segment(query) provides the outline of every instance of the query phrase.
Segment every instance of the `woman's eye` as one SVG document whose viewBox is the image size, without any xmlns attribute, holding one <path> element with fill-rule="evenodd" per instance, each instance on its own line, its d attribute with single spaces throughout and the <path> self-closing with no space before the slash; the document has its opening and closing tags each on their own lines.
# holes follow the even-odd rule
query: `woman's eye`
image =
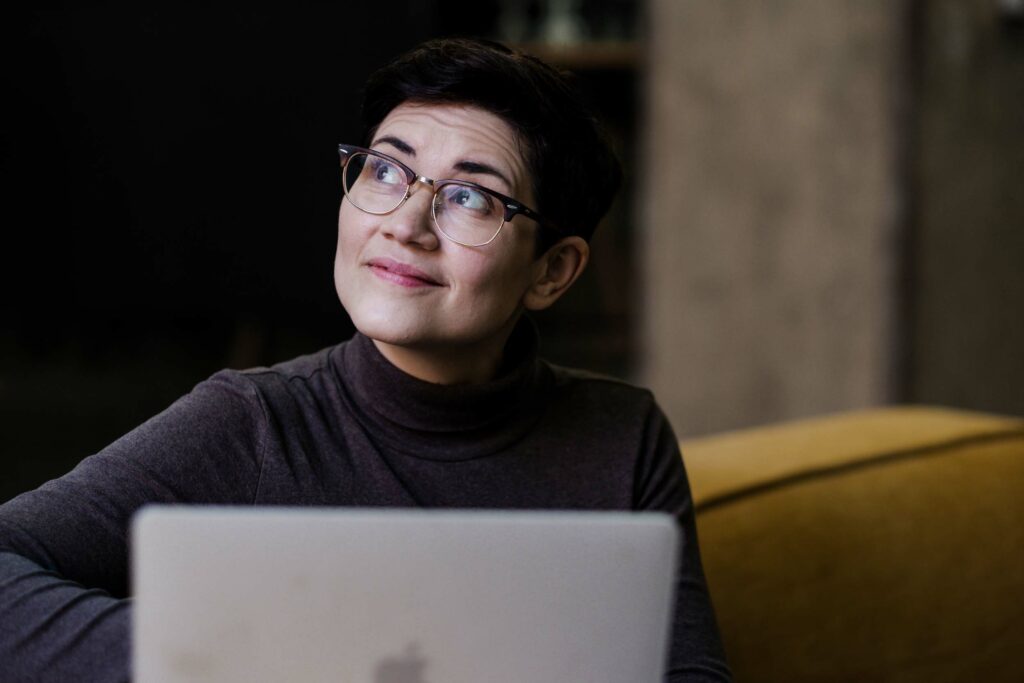
<svg viewBox="0 0 1024 683">
<path fill-rule="evenodd" d="M 489 212 L 492 207 L 490 199 L 486 194 L 475 189 L 463 186 L 451 186 L 447 194 L 447 202 L 456 206 L 477 212 Z"/>
<path fill-rule="evenodd" d="M 380 159 L 375 159 L 372 163 L 372 175 L 375 180 L 380 183 L 392 185 L 400 184 L 404 183 L 404 179 L 400 169 L 384 160 Z"/>
</svg>

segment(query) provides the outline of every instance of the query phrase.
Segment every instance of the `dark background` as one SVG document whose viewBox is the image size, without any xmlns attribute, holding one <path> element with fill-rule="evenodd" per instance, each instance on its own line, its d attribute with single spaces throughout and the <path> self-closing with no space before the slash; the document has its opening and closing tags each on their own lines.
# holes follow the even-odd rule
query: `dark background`
<svg viewBox="0 0 1024 683">
<path fill-rule="evenodd" d="M 335 296 L 332 273 L 340 192 L 336 143 L 359 141 L 361 88 L 370 72 L 425 38 L 453 35 L 495 36 L 496 3 L 418 2 L 388 2 L 386 15 L 374 3 L 336 3 L 295 11 L 158 11 L 97 7 L 8 14 L 0 31 L 4 99 L 0 170 L 3 193 L 3 309 L 0 330 L 0 502 L 57 475 L 155 413 L 219 368 L 266 365 L 339 342 L 354 331 Z M 625 273 L 617 287 L 601 287 L 598 276 L 590 273 L 559 318 L 541 319 L 549 357 L 614 373 L 629 370 Z M 635 77 L 626 63 L 587 67 L 579 86 L 609 112 L 610 124 L 619 139 L 633 123 Z M 620 234 L 607 230 L 603 269 L 619 272 L 630 256 Z M 590 343 L 568 337 L 572 329 L 589 331 Z"/>
<path fill-rule="evenodd" d="M 804 48 L 846 50 L 827 60 L 869 90 L 890 83 L 873 72 L 875 60 L 848 45 L 819 46 L 813 13 L 748 5 L 688 5 L 686 28 L 664 19 L 672 1 L 578 0 L 583 38 L 570 46 L 552 39 L 542 0 L 393 0 L 384 6 L 365 3 L 316 4 L 289 10 L 143 10 L 91 4 L 87 8 L 7 11 L 0 26 L 0 205 L 3 217 L 0 246 L 0 502 L 63 473 L 222 368 L 267 365 L 340 342 L 354 331 L 335 297 L 332 270 L 340 189 L 336 143 L 358 141 L 361 87 L 371 71 L 426 38 L 461 35 L 501 38 L 573 71 L 581 91 L 601 116 L 626 167 L 626 187 L 594 239 L 591 266 L 566 297 L 538 319 L 543 354 L 552 360 L 651 384 L 676 382 L 723 419 L 705 421 L 659 396 L 680 434 L 692 435 L 818 414 L 822 409 L 756 391 L 716 400 L 721 368 L 674 355 L 680 366 L 658 378 L 645 369 L 643 327 L 655 317 L 637 310 L 659 273 L 644 267 L 651 206 L 638 206 L 634 180 L 671 155 L 693 161 L 693 150 L 651 142 L 651 117 L 636 111 L 655 92 L 650 75 L 694 38 L 723 82 L 742 82 L 743 29 L 806 42 L 787 46 L 790 59 Z M 886 143 L 900 160 L 898 243 L 877 247 L 898 265 L 882 296 L 894 298 L 899 319 L 885 353 L 892 367 L 889 390 L 871 401 L 922 403 L 1015 415 L 1024 414 L 1024 202 L 1020 187 L 1024 158 L 1024 19 L 1020 10 L 982 0 L 905 0 L 891 6 L 901 28 L 872 44 L 900 54 L 889 63 L 902 70 L 898 129 Z M 732 192 L 708 200 L 721 208 L 784 187 L 815 187 L 816 165 L 788 168 L 785 179 L 744 172 L 754 155 L 732 159 L 741 179 Z M 706 310 L 714 329 L 771 333 L 778 326 L 751 327 L 727 306 L 701 307 L 700 292 L 685 288 L 657 293 L 699 335 L 695 311 Z M 789 269 L 774 280 L 727 283 L 739 300 L 773 302 L 817 322 L 843 319 L 777 297 L 797 275 Z M 720 99 L 718 115 L 733 138 L 761 129 L 762 116 L 735 116 L 741 110 L 765 106 L 757 87 Z M 788 108 L 765 112 L 768 119 L 798 127 L 802 118 L 841 121 L 828 108 L 843 98 L 823 90 L 804 111 Z M 661 83 L 680 108 L 701 103 L 708 94 L 706 72 Z M 842 372 L 827 363 L 783 378 L 795 397 Z M 683 249 L 704 227 L 679 221 L 673 213 L 655 227 L 676 232 Z M 798 69 L 764 85 L 782 94 L 803 85 Z M 835 282 L 873 283 L 850 263 L 840 263 Z M 755 334 L 734 348 L 756 357 L 770 338 Z M 823 189 L 802 199 L 853 209 Z M 754 372 L 778 373 L 777 359 L 766 354 Z M 696 144 L 727 152 L 731 145 L 710 135 Z M 756 232 L 790 230 L 767 215 Z M 772 268 L 772 255 L 742 251 L 763 268 Z M 728 246 L 700 257 L 729 264 Z M 805 334 L 799 343 L 812 345 L 833 337 Z M 686 347 L 669 335 L 659 348 Z M 862 242 L 836 237 L 829 248 Z M 722 222 L 726 235 L 744 228 Z"/>
</svg>

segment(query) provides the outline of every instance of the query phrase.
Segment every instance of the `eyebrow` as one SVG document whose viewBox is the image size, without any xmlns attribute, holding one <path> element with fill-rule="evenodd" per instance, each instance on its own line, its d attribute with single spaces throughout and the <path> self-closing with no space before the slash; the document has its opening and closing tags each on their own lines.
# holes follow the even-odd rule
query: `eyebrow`
<svg viewBox="0 0 1024 683">
<path fill-rule="evenodd" d="M 398 138 L 393 136 L 384 136 L 377 139 L 370 145 L 373 146 L 384 143 L 389 144 L 404 153 L 415 158 L 416 152 L 409 144 Z"/>
<path fill-rule="evenodd" d="M 463 171 L 468 173 L 490 175 L 498 178 L 504 182 L 507 188 L 512 189 L 514 186 L 506 176 L 497 169 L 487 164 L 473 161 L 464 160 L 456 163 L 454 166 L 455 170 Z"/>
<path fill-rule="evenodd" d="M 461 160 L 454 165 L 455 170 L 473 174 L 491 175 L 503 181 L 508 189 L 515 187 L 507 176 L 496 168 L 486 163 L 468 160 Z M 372 142 L 372 146 L 380 144 L 388 144 L 403 153 L 415 158 L 417 153 L 413 147 L 399 138 L 390 135 L 378 138 Z"/>
</svg>

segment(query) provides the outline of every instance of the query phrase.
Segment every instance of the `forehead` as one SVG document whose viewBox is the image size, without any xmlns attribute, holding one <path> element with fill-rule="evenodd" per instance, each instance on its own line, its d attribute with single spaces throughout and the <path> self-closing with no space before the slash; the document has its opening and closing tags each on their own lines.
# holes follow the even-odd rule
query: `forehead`
<svg viewBox="0 0 1024 683">
<path fill-rule="evenodd" d="M 475 161 L 495 165 L 509 176 L 518 188 L 523 188 L 527 173 L 519 136 L 513 127 L 501 117 L 476 106 L 451 104 L 426 104 L 406 102 L 393 109 L 379 125 L 374 135 L 374 141 L 386 136 L 397 137 L 414 149 L 416 164 L 430 164 L 436 173 L 447 170 L 460 161 Z M 429 175 L 427 167 L 422 172 Z"/>
</svg>

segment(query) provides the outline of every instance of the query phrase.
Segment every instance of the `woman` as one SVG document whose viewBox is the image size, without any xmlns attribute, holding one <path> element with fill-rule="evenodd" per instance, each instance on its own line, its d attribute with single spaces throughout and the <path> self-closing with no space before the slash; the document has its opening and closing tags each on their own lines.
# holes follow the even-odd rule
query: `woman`
<svg viewBox="0 0 1024 683">
<path fill-rule="evenodd" d="M 363 110 L 368 133 L 362 146 L 341 145 L 343 188 L 335 266 L 336 291 L 359 332 L 351 341 L 266 369 L 219 372 L 166 410 L 61 477 L 0 507 L 0 655 L 6 680 L 126 680 L 129 676 L 129 619 L 126 530 L 132 513 L 145 503 L 662 510 L 678 516 L 684 540 L 668 680 L 729 680 L 700 565 L 690 494 L 674 435 L 649 392 L 613 380 L 550 365 L 536 357 L 537 335 L 522 313 L 549 307 L 565 293 L 588 264 L 588 240 L 618 187 L 620 168 L 591 118 L 561 74 L 541 62 L 492 43 L 457 40 L 429 42 L 377 72 L 368 83 Z"/>
</svg>

